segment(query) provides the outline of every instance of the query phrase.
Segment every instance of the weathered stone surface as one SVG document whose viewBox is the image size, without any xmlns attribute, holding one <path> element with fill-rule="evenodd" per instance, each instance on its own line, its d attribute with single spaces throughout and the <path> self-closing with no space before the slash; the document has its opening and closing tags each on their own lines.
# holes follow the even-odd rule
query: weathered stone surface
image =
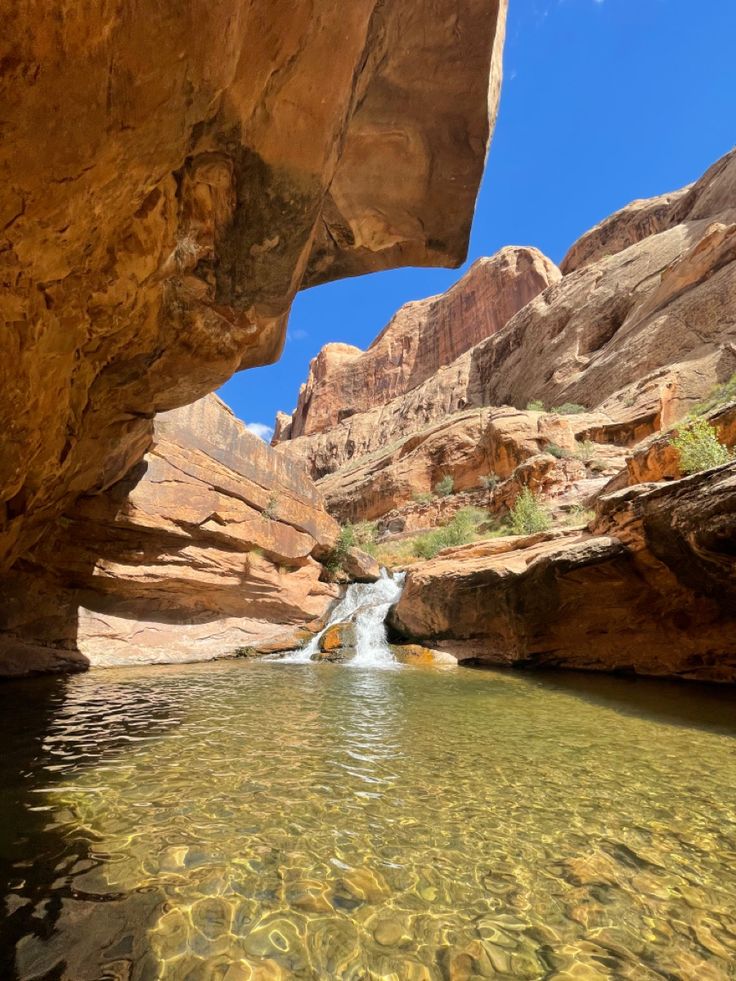
<svg viewBox="0 0 736 981">
<path fill-rule="evenodd" d="M 505 407 L 468 410 L 450 415 L 439 422 L 401 440 L 396 444 L 363 457 L 317 482 L 329 511 L 341 521 L 374 520 L 411 501 L 418 495 L 430 493 L 444 476 L 452 476 L 455 490 L 461 491 L 479 488 L 482 476 L 493 475 L 504 481 L 525 461 L 545 451 L 551 444 L 571 454 L 577 449 L 576 436 L 604 426 L 610 421 L 605 415 L 594 413 L 564 416 Z M 549 457 L 550 468 L 557 461 Z"/>
<path fill-rule="evenodd" d="M 736 177 L 732 169 L 733 151 L 713 165 L 698 182 L 674 192 L 648 199 L 635 201 L 607 218 L 585 234 L 570 248 L 561 265 L 562 272 L 566 275 L 586 265 L 622 251 L 648 237 L 657 234 L 686 220 L 722 215 L 733 221 L 736 216 Z"/>
<path fill-rule="evenodd" d="M 654 435 L 635 448 L 633 452 L 626 458 L 626 467 L 608 483 L 606 490 L 612 492 L 626 486 L 648 482 L 676 479 L 683 476 L 677 451 L 672 442 L 674 431 Z M 706 417 L 714 428 L 721 442 L 729 448 L 736 448 L 736 404 L 731 403 L 710 413 Z"/>
<path fill-rule="evenodd" d="M 722 681 L 736 681 L 736 560 L 732 546 L 736 536 L 736 463 L 677 481 L 636 487 L 601 500 L 591 534 L 574 530 L 519 539 L 500 539 L 446 551 L 432 561 L 410 568 L 401 599 L 390 616 L 393 629 L 414 640 L 438 644 L 460 658 L 472 657 L 488 663 L 527 666 L 559 666 L 592 670 L 625 670 L 645 674 Z"/>
<path fill-rule="evenodd" d="M 321 478 L 379 451 L 397 451 L 401 441 L 462 410 L 506 403 L 520 407 L 537 398 L 550 407 L 573 401 L 599 410 L 607 417 L 584 438 L 629 447 L 677 421 L 717 383 L 731 377 L 736 365 L 736 150 L 719 161 L 692 187 L 665 197 L 649 210 L 644 204 L 611 219 L 611 228 L 603 237 L 597 232 L 581 252 L 579 270 L 552 284 L 491 335 L 405 393 L 375 407 L 362 407 L 361 397 L 346 391 L 340 404 L 343 414 L 352 413 L 335 425 L 334 399 L 314 375 L 300 397 L 301 415 L 332 427 L 305 437 L 283 420 L 280 450 L 303 461 L 315 478 Z M 325 379 L 348 374 L 366 357 L 353 348 L 341 354 L 334 348 L 339 367 L 327 368 Z"/>
<path fill-rule="evenodd" d="M 312 553 L 327 553 L 335 544 L 339 527 L 325 512 L 320 495 L 301 467 L 273 451 L 246 429 L 214 395 L 191 406 L 163 414 L 156 420 L 153 446 L 142 462 L 106 493 L 80 499 L 55 534 L 47 536 L 22 563 L 4 577 L 0 625 L 0 674 L 58 668 L 60 659 L 101 666 L 145 662 L 204 660 L 250 650 L 270 651 L 295 647 L 307 627 L 318 624 L 339 590 L 320 581 L 322 569 Z"/>
<path fill-rule="evenodd" d="M 662 409 L 655 429 L 676 421 L 713 386 L 736 371 L 736 150 L 715 165 L 687 194 L 688 207 L 677 211 L 677 224 L 571 273 L 516 315 L 499 334 L 480 344 L 465 356 L 473 360 L 467 376 L 481 387 L 473 402 L 522 405 L 537 397 L 549 405 L 573 402 L 606 410 L 605 398 L 624 398 L 656 379 L 663 388 Z"/>
<path fill-rule="evenodd" d="M 0 268 L 5 291 L 0 339 L 3 432 L 0 436 L 0 568 L 6 568 L 34 544 L 50 521 L 80 495 L 104 490 L 122 478 L 150 445 L 152 415 L 190 402 L 214 389 L 239 368 L 271 362 L 280 352 L 290 303 L 300 286 L 401 264 L 461 263 L 498 97 L 505 0 L 412 0 L 408 3 L 320 0 L 309 3 L 231 0 L 100 5 L 95 10 L 70 0 L 30 5 L 11 1 L 3 15 L 3 137 L 0 152 Z"/>
<path fill-rule="evenodd" d="M 607 218 L 583 235 L 570 249 L 560 265 L 561 272 L 566 275 L 594 262 L 618 253 L 652 235 L 656 235 L 672 226 L 675 206 L 683 204 L 692 187 L 686 187 L 675 192 L 633 202 Z"/>
<path fill-rule="evenodd" d="M 344 344 L 328 344 L 313 361 L 288 430 L 288 439 L 323 432 L 339 424 L 344 418 L 382 406 L 416 388 L 477 343 L 499 331 L 512 316 L 549 285 L 560 279 L 558 268 L 535 248 L 508 247 L 491 258 L 478 260 L 460 280 L 444 294 L 404 305 L 366 351 Z M 284 420 L 280 420 L 274 443 L 284 438 L 286 432 Z"/>
<path fill-rule="evenodd" d="M 457 659 L 448 653 L 419 645 L 411 644 L 393 644 L 391 648 L 393 655 L 399 662 L 415 666 L 428 667 L 451 667 L 457 665 Z"/>
<path fill-rule="evenodd" d="M 380 577 L 380 567 L 377 561 L 370 555 L 361 549 L 354 547 L 348 550 L 342 561 L 342 570 L 352 581 L 366 583 L 376 582 Z"/>
</svg>

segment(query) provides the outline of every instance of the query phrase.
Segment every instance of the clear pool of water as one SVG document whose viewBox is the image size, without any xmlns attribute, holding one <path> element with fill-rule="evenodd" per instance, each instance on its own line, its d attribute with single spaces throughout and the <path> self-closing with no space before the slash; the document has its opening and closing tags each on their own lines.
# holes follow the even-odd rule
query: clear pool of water
<svg viewBox="0 0 736 981">
<path fill-rule="evenodd" d="M 237 661 L 206 665 L 119 670 L 0 686 L 2 732 L 0 854 L 8 873 L 0 938 L 0 976 L 4 979 L 259 979 L 529 979 L 726 979 L 736 977 L 736 705 L 732 691 L 575 675 L 534 676 L 476 671 L 382 670 Z"/>
</svg>

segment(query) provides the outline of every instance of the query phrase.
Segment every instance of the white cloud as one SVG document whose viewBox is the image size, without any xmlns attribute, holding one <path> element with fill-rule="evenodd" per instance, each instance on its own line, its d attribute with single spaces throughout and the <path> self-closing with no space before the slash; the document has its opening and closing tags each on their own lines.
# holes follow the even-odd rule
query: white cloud
<svg viewBox="0 0 736 981">
<path fill-rule="evenodd" d="M 292 341 L 299 341 L 305 339 L 309 336 L 307 331 L 301 328 L 297 328 L 293 329 L 289 329 L 287 333 L 287 340 Z"/>
<path fill-rule="evenodd" d="M 270 442 L 274 432 L 273 428 L 265 424 L 258 422 L 246 423 L 246 429 L 261 439 L 265 442 Z"/>
</svg>

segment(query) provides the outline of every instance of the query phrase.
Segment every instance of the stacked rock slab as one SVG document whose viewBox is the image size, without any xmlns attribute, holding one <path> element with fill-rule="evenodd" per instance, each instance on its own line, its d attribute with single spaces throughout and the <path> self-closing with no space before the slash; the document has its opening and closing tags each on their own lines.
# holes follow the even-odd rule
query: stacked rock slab
<svg viewBox="0 0 736 981">
<path fill-rule="evenodd" d="M 140 464 L 104 494 L 81 498 L 53 534 L 49 535 L 4 579 L 0 642 L 0 674 L 139 663 L 203 660 L 258 650 L 290 649 L 305 631 L 321 620 L 338 593 L 337 587 L 319 581 L 323 568 L 314 556 L 325 556 L 337 539 L 338 527 L 325 511 L 321 496 L 300 465 L 281 456 L 248 431 L 214 395 L 191 406 L 165 413 L 156 418 L 153 445 Z"/>
<path fill-rule="evenodd" d="M 506 0 L 317 0 L 276 3 L 272 0 L 165 0 L 92 5 L 70 0 L 37 4 L 10 3 L 3 15 L 3 135 L 0 147 L 0 271 L 4 289 L 0 343 L 0 570 L 22 557 L 77 497 L 109 488 L 140 460 L 150 443 L 153 414 L 189 403 L 214 390 L 239 368 L 268 363 L 280 355 L 290 305 L 298 288 L 345 276 L 403 265 L 459 264 L 464 258 L 471 217 L 498 100 Z"/>
<path fill-rule="evenodd" d="M 614 671 L 722 682 L 736 682 L 736 560 L 732 546 L 736 538 L 736 463 L 676 481 L 639 485 L 601 499 L 590 530 L 577 529 L 522 538 L 499 539 L 447 550 L 428 563 L 409 569 L 403 594 L 392 614 L 392 627 L 406 638 L 439 646 L 460 658 L 498 665 Z"/>
</svg>

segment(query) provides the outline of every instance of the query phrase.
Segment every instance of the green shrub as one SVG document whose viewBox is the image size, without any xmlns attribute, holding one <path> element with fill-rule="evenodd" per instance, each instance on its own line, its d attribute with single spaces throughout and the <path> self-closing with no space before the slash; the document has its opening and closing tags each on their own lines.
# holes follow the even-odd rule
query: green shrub
<svg viewBox="0 0 736 981">
<path fill-rule="evenodd" d="M 431 492 L 425 492 L 423 493 L 415 493 L 413 496 L 413 500 L 418 503 L 426 503 L 432 500 L 433 496 Z"/>
<path fill-rule="evenodd" d="M 596 443 L 590 440 L 584 440 L 582 441 L 576 441 L 576 447 L 574 455 L 583 462 L 586 463 L 590 462 L 594 458 L 596 451 Z"/>
<path fill-rule="evenodd" d="M 414 550 L 416 554 L 425 559 L 430 559 L 443 549 L 464 544 L 472 540 L 475 524 L 474 515 L 470 513 L 478 509 L 467 508 L 458 512 L 448 524 L 444 526 L 419 537 L 414 540 Z"/>
<path fill-rule="evenodd" d="M 448 474 L 441 479 L 434 487 L 435 494 L 442 497 L 450 496 L 454 490 L 454 480 L 452 476 Z"/>
<path fill-rule="evenodd" d="M 540 400 L 536 399 L 528 402 L 526 407 L 527 411 L 535 411 L 542 412 L 546 411 L 544 403 Z"/>
<path fill-rule="evenodd" d="M 580 404 L 574 403 L 565 403 L 549 410 L 551 413 L 559 415 L 572 415 L 584 413 L 588 411 L 586 407 Z"/>
<path fill-rule="evenodd" d="M 692 414 L 698 416 L 705 415 L 711 411 L 727 404 L 732 401 L 736 400 L 736 373 L 734 373 L 728 381 L 719 385 L 715 386 L 706 398 L 692 409 Z"/>
<path fill-rule="evenodd" d="M 547 530 L 550 526 L 551 520 L 547 511 L 541 504 L 530 488 L 524 487 L 517 497 L 510 513 L 510 523 L 512 534 L 521 535 L 527 535 Z"/>
<path fill-rule="evenodd" d="M 262 512 L 262 516 L 268 520 L 273 520 L 277 517 L 278 505 L 278 498 L 272 494 Z"/>
<path fill-rule="evenodd" d="M 480 484 L 481 488 L 489 492 L 495 489 L 499 482 L 499 477 L 495 474 L 480 476 Z"/>
<path fill-rule="evenodd" d="M 377 530 L 375 522 L 364 521 L 352 526 L 354 539 L 354 543 L 361 549 L 371 555 L 375 553 L 377 546 Z"/>
<path fill-rule="evenodd" d="M 559 459 L 569 458 L 570 454 L 567 450 L 554 443 L 550 443 L 545 446 L 544 451 Z"/>
<path fill-rule="evenodd" d="M 341 528 L 335 545 L 328 557 L 323 563 L 325 567 L 333 574 L 337 573 L 342 567 L 345 559 L 349 551 L 356 543 L 355 528 L 349 523 L 341 527 Z"/>
<path fill-rule="evenodd" d="M 679 429 L 676 435 L 671 441 L 679 456 L 680 466 L 684 474 L 691 474 L 727 463 L 733 457 L 728 449 L 719 441 L 716 430 L 705 418 L 698 418 Z"/>
</svg>

